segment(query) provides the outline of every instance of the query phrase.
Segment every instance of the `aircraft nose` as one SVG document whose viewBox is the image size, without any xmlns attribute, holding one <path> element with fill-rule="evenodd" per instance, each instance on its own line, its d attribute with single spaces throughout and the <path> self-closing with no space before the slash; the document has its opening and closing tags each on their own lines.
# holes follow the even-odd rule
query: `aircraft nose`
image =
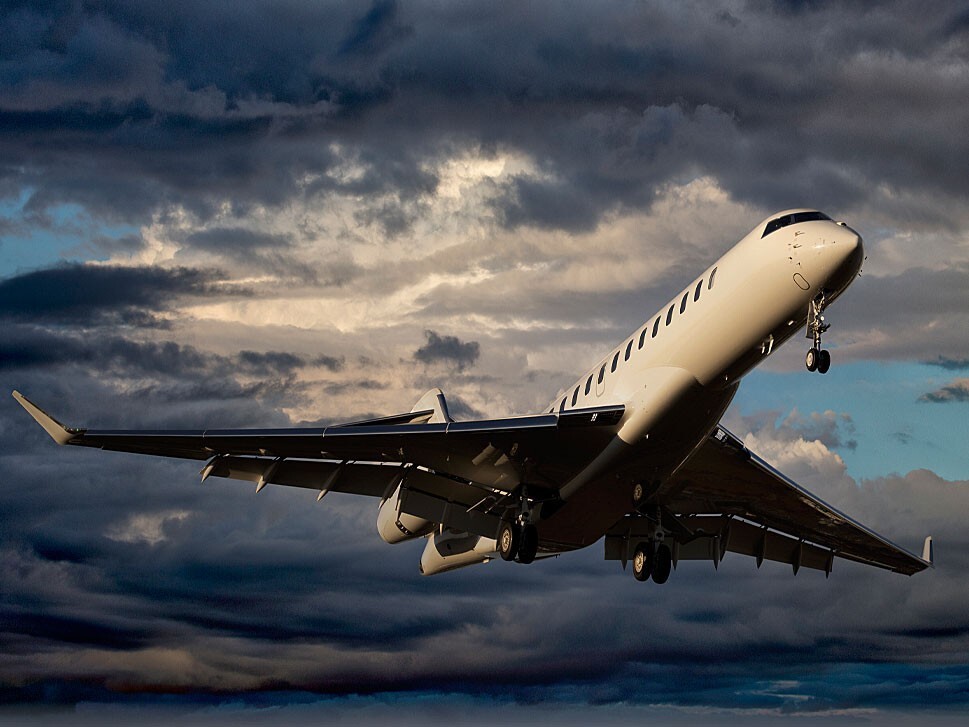
<svg viewBox="0 0 969 727">
<path fill-rule="evenodd" d="M 818 239 L 816 247 L 820 271 L 826 282 L 823 287 L 840 293 L 859 273 L 864 259 L 864 250 L 862 238 L 859 234 L 840 222 L 834 234 L 827 234 Z"/>
</svg>

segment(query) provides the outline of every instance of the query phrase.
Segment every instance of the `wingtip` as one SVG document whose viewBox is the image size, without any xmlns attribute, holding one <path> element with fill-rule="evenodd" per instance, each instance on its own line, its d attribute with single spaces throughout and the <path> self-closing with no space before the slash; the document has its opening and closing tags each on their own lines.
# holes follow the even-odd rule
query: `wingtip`
<svg viewBox="0 0 969 727">
<path fill-rule="evenodd" d="M 923 547 L 922 560 L 928 564 L 929 566 L 934 568 L 934 558 L 933 537 L 930 535 L 925 538 Z"/>
<path fill-rule="evenodd" d="M 69 430 L 59 422 L 41 409 L 18 391 L 13 389 L 12 394 L 13 397 L 51 437 L 57 444 L 62 445 L 66 444 L 74 437 L 76 433 Z"/>
</svg>

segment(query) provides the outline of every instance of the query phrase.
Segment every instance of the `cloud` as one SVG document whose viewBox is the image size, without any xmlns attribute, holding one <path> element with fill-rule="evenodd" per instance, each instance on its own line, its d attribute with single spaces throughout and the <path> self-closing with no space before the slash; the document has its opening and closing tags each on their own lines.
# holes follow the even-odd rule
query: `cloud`
<svg viewBox="0 0 969 727">
<path fill-rule="evenodd" d="M 238 227 L 234 228 L 211 228 L 189 234 L 185 239 L 185 243 L 191 246 L 216 252 L 223 252 L 232 256 L 250 254 L 254 251 L 266 248 L 285 248 L 291 244 L 290 240 L 284 235 L 257 232 L 246 228 Z"/>
<path fill-rule="evenodd" d="M 893 190 L 929 189 L 949 199 L 967 192 L 958 160 L 966 111 L 955 101 L 966 94 L 961 58 L 944 39 L 960 26 L 959 14 L 943 8 L 921 13 L 918 33 L 903 37 L 896 28 L 911 27 L 909 8 L 864 13 L 848 6 L 817 8 L 796 17 L 754 4 L 727 19 L 696 4 L 651 7 L 578 5 L 557 17 L 523 8 L 496 14 L 376 1 L 365 11 L 352 3 L 295 9 L 258 3 L 243 17 L 212 8 L 141 6 L 136 10 L 110 2 L 75 14 L 68 6 L 9 9 L 1 20 L 18 49 L 0 78 L 5 87 L 4 126 L 19 131 L 2 142 L 9 177 L 32 187 L 30 204 L 38 210 L 73 200 L 95 210 L 133 218 L 177 204 L 209 217 L 230 197 L 237 206 L 276 205 L 313 187 L 326 197 L 340 189 L 391 194 L 372 208 L 388 231 L 413 223 L 409 203 L 435 188 L 434 166 L 458 148 L 514 149 L 538 161 L 541 177 L 512 176 L 496 203 L 507 224 L 590 229 L 609 212 L 648 206 L 661 185 L 705 173 L 715 176 L 733 197 L 775 207 L 806 201 L 842 208 Z M 339 179 L 332 143 L 351 149 L 363 172 L 348 185 Z M 823 18 L 830 31 L 822 36 L 787 32 L 807 18 Z M 228 39 L 212 53 L 209 38 Z M 45 140 L 44 154 L 31 154 Z"/>
<path fill-rule="evenodd" d="M 458 337 L 447 335 L 442 336 L 431 330 L 425 330 L 425 336 L 428 341 L 414 352 L 414 359 L 427 364 L 442 362 L 453 365 L 459 372 L 474 365 L 480 356 L 480 344 L 476 341 L 462 342 Z"/>
<path fill-rule="evenodd" d="M 487 10 L 475 4 L 252 2 L 244 14 L 213 4 L 107 2 L 8 4 L 0 11 L 0 220 L 2 260 L 0 366 L 6 380 L 73 425 L 159 428 L 316 425 L 404 411 L 430 386 L 445 385 L 454 415 L 481 417 L 534 412 L 775 208 L 818 205 L 862 230 L 869 255 L 864 274 L 831 312 L 842 361 L 922 361 L 930 351 L 944 371 L 964 369 L 969 269 L 965 11 L 902 1 L 879 7 L 832 3 L 750 3 L 712 10 L 702 3 L 572 3 L 567 13 L 518 2 Z M 681 563 L 669 586 L 646 591 L 592 548 L 528 567 L 500 562 L 430 580 L 416 574 L 421 543 L 386 547 L 373 534 L 376 503 L 332 494 L 317 505 L 309 492 L 198 480 L 198 464 L 55 446 L 9 398 L 1 409 L 0 702 L 113 701 L 121 694 L 169 693 L 216 710 L 225 698 L 268 706 L 331 694 L 414 710 L 426 702 L 478 705 L 487 718 L 550 702 L 633 710 L 632 722 L 657 715 L 848 714 L 930 704 L 964 708 L 967 673 L 965 482 L 922 471 L 856 483 L 839 456 L 863 436 L 841 411 L 762 413 L 739 420 L 748 445 L 827 501 L 916 552 L 926 532 L 936 535 L 938 567 L 911 580 L 838 560 L 831 578 L 729 556 L 716 572 L 708 563 Z M 918 385 L 931 396 L 962 397 L 958 380 Z M 43 270 L 15 271 L 26 245 Z M 922 437 L 894 434 L 915 449 Z"/>
<path fill-rule="evenodd" d="M 169 510 L 160 512 L 137 514 L 130 516 L 125 522 L 109 527 L 105 534 L 110 539 L 128 543 L 144 542 L 150 545 L 156 545 L 167 539 L 165 531 L 166 524 L 172 521 L 180 521 L 192 515 L 190 511 L 180 510 Z"/>
<path fill-rule="evenodd" d="M 351 31 L 340 44 L 338 53 L 371 56 L 376 55 L 390 44 L 407 34 L 409 29 L 397 25 L 398 5 L 394 0 L 376 0 L 366 14 L 357 21 Z"/>
<path fill-rule="evenodd" d="M 949 370 L 960 370 L 969 369 L 969 359 L 955 359 L 939 355 L 935 360 L 922 361 L 926 364 L 940 367 Z"/>
<path fill-rule="evenodd" d="M 964 402 L 969 401 L 969 378 L 954 379 L 955 380 L 935 391 L 925 393 L 919 397 L 919 402 L 936 403 Z"/>
<path fill-rule="evenodd" d="M 140 268 L 70 264 L 22 274 L 0 281 L 0 316 L 15 320 L 63 322 L 94 325 L 107 321 L 149 323 L 157 320 L 155 314 L 170 307 L 177 296 L 210 296 L 217 290 L 218 272 L 181 268 L 144 267 Z"/>
</svg>

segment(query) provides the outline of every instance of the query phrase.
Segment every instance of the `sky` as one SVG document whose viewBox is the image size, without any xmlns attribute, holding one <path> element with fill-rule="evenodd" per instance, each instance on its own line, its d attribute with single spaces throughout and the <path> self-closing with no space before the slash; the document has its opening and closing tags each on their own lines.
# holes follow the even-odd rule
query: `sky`
<svg viewBox="0 0 969 727">
<path fill-rule="evenodd" d="M 957 3 L 887 2 L 367 2 L 251 1 L 244 4 L 105 0 L 0 3 L 0 530 L 0 724 L 171 720 L 201 724 L 336 721 L 344 723 L 629 722 L 758 724 L 959 723 L 969 705 L 969 461 L 964 453 L 969 407 L 969 13 Z M 70 426 L 146 428 L 310 426 L 408 411 L 428 388 L 441 386 L 456 419 L 535 413 L 773 211 L 803 206 L 821 209 L 862 233 L 867 255 L 862 275 L 828 312 L 832 371 L 823 377 L 803 371 L 805 340 L 794 338 L 746 378 L 723 423 L 759 454 L 829 502 L 911 551 L 933 534 L 937 568 L 910 578 L 838 561 L 831 577 L 729 555 L 719 567 L 684 562 L 665 586 L 637 583 L 595 547 L 531 566 L 498 562 L 427 579 L 417 573 L 422 542 L 387 546 L 375 534 L 376 503 L 335 493 L 316 505 L 312 493 L 221 480 L 199 486 L 196 463 L 55 447 L 8 394 L 17 388 Z"/>
</svg>

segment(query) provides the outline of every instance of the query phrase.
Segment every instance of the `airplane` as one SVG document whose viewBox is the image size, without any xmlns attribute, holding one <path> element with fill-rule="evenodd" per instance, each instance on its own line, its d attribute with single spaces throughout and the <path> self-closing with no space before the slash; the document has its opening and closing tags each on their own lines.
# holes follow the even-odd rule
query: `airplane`
<svg viewBox="0 0 969 727">
<path fill-rule="evenodd" d="M 182 431 L 91 430 L 65 427 L 15 390 L 13 395 L 58 444 L 203 461 L 200 478 L 221 477 L 254 482 L 257 494 L 269 484 L 317 490 L 317 501 L 332 491 L 378 498 L 376 530 L 388 544 L 426 538 L 419 571 L 426 576 L 499 559 L 526 564 L 604 541 L 605 559 L 631 563 L 635 579 L 663 584 L 681 561 L 707 560 L 717 567 L 727 552 L 788 564 L 796 575 L 801 567 L 831 573 L 835 557 L 910 575 L 932 566 L 932 536 L 926 537 L 921 557 L 900 548 L 811 494 L 753 453 L 719 423 L 744 376 L 803 327 L 812 344 L 804 360 L 808 371 L 826 373 L 832 363 L 821 336 L 830 328 L 823 314 L 859 274 L 864 257 L 862 238 L 852 229 L 815 209 L 792 209 L 768 217 L 571 385 L 557 394 L 542 414 L 488 420 L 454 421 L 440 388 L 427 392 L 408 413 L 326 427 L 267 429 L 213 429 Z"/>
</svg>

